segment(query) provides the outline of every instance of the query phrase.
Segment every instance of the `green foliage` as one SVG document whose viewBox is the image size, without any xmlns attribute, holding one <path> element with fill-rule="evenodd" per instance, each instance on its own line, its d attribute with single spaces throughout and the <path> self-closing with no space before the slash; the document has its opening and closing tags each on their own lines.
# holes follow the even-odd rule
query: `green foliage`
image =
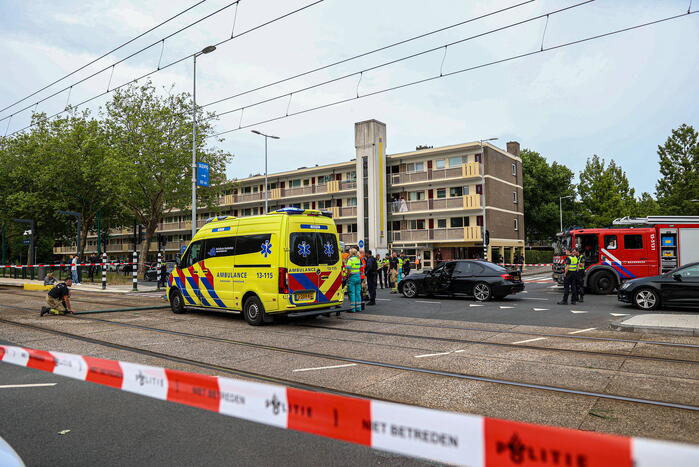
<svg viewBox="0 0 699 467">
<path fill-rule="evenodd" d="M 692 126 L 684 124 L 673 130 L 671 135 L 662 146 L 658 146 L 659 161 L 661 177 L 656 186 L 658 201 L 664 212 L 670 215 L 699 215 L 699 202 L 691 200 L 699 200 L 699 135 Z"/>
<path fill-rule="evenodd" d="M 632 216 L 636 214 L 636 201 L 634 195 L 634 189 L 630 187 L 628 180 L 624 171 L 611 159 L 608 165 L 599 156 L 595 155 L 587 160 L 586 166 L 580 174 L 580 182 L 578 186 L 578 193 L 581 201 L 580 213 L 588 226 L 601 227 L 610 226 L 615 218 L 626 216 Z"/>
<path fill-rule="evenodd" d="M 663 215 L 658 202 L 647 192 L 643 192 L 641 196 L 636 200 L 636 208 L 635 215 L 639 217 L 644 217 L 658 215 Z"/>
<path fill-rule="evenodd" d="M 572 182 L 574 174 L 569 168 L 556 162 L 549 164 L 545 158 L 537 152 L 525 148 L 521 153 L 523 168 L 523 179 L 525 222 L 526 235 L 527 241 L 552 241 L 555 235 L 559 230 L 560 217 L 559 208 L 559 197 L 575 196 L 575 187 Z M 573 221 L 575 213 L 571 199 L 563 199 L 563 206 L 564 226 Z"/>
<path fill-rule="evenodd" d="M 525 257 L 527 265 L 528 264 L 551 263 L 553 256 L 553 250 L 531 250 L 527 249 L 525 252 Z"/>
</svg>

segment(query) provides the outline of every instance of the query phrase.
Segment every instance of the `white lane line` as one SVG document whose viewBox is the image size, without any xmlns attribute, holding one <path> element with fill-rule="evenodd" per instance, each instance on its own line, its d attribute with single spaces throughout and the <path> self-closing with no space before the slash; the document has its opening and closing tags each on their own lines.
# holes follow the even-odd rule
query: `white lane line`
<svg viewBox="0 0 699 467">
<path fill-rule="evenodd" d="M 441 302 L 435 301 L 423 301 L 417 300 L 414 302 L 419 303 L 436 304 L 441 304 Z"/>
<path fill-rule="evenodd" d="M 597 328 L 587 328 L 589 329 L 584 329 L 570 332 L 567 334 L 576 334 L 585 332 L 594 330 Z"/>
<path fill-rule="evenodd" d="M 455 350 L 454 353 L 458 353 L 465 352 L 465 350 Z"/>
<path fill-rule="evenodd" d="M 516 307 L 513 306 L 499 306 L 499 309 L 512 309 Z"/>
<path fill-rule="evenodd" d="M 315 367 L 311 368 L 295 369 L 291 371 L 293 372 L 300 372 L 318 370 L 331 369 L 349 367 L 355 366 L 358 365 L 353 363 L 351 364 L 335 365 L 331 366 Z"/>
<path fill-rule="evenodd" d="M 541 337 L 537 338 L 533 338 L 531 339 L 514 342 L 512 343 L 515 344 L 520 344 L 537 341 L 541 340 L 545 340 L 547 338 Z"/>
<path fill-rule="evenodd" d="M 381 301 L 391 301 L 391 299 L 380 298 L 376 298 L 376 300 Z"/>
<path fill-rule="evenodd" d="M 610 315 L 615 316 L 627 316 L 630 314 L 618 313 L 610 313 Z"/>
<path fill-rule="evenodd" d="M 5 385 L 0 385 L 0 389 L 20 388 L 39 387 L 49 387 L 54 386 L 58 383 L 39 383 L 35 384 L 27 384 Z"/>
<path fill-rule="evenodd" d="M 486 305 L 478 304 L 469 304 L 469 307 L 481 307 Z"/>
<path fill-rule="evenodd" d="M 543 301 L 547 301 L 550 299 L 543 298 L 525 297 L 520 298 L 523 300 L 532 300 Z"/>
<path fill-rule="evenodd" d="M 534 308 L 531 310 L 536 311 L 547 311 L 550 309 L 540 308 Z"/>
<path fill-rule="evenodd" d="M 571 313 L 578 314 L 588 313 L 588 311 L 578 310 L 571 310 Z"/>
<path fill-rule="evenodd" d="M 414 356 L 414 358 L 421 358 L 435 356 L 447 355 L 451 353 L 452 352 L 440 352 L 442 353 L 438 353 L 426 354 Z"/>
</svg>

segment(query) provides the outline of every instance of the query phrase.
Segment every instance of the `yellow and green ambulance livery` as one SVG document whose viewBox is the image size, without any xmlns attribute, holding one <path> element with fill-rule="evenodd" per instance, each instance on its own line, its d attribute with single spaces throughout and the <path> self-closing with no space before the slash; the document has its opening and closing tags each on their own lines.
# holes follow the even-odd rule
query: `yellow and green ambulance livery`
<svg viewBox="0 0 699 467">
<path fill-rule="evenodd" d="M 241 312 L 249 324 L 256 325 L 271 321 L 271 314 L 320 314 L 343 303 L 342 268 L 336 226 L 329 213 L 295 208 L 285 208 L 260 216 L 240 218 L 218 217 L 205 224 L 197 233 L 168 279 L 167 297 L 174 313 L 182 313 L 188 308 L 202 308 Z"/>
</svg>

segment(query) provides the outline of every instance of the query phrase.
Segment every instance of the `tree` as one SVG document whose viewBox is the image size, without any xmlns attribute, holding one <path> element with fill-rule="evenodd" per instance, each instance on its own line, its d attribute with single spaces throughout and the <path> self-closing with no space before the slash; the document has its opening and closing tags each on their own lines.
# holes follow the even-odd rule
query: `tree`
<svg viewBox="0 0 699 467">
<path fill-rule="evenodd" d="M 663 146 L 658 146 L 659 163 L 661 176 L 656 186 L 656 191 L 659 203 L 667 214 L 684 215 L 699 215 L 699 202 L 692 200 L 699 200 L 699 135 L 692 126 L 685 124 L 674 130 Z"/>
<path fill-rule="evenodd" d="M 537 152 L 524 148 L 521 152 L 523 168 L 523 180 L 525 223 L 526 237 L 528 241 L 544 241 L 551 240 L 559 230 L 559 197 L 575 196 L 575 188 L 572 182 L 574 174 L 569 168 L 556 162 L 549 165 L 546 159 Z M 564 220 L 572 220 L 574 215 L 573 204 L 568 200 L 564 200 Z"/>
<path fill-rule="evenodd" d="M 191 173 L 192 139 L 191 99 L 188 93 L 159 96 L 151 83 L 147 83 L 139 87 L 134 85 L 115 92 L 112 100 L 107 103 L 105 122 L 110 149 L 106 160 L 114 185 L 113 195 L 145 229 L 145 235 L 140 247 L 140 270 L 150 250 L 150 243 L 162 217 L 172 210 L 185 210 L 191 206 Z M 219 150 L 210 149 L 206 145 L 207 138 L 213 134 L 211 123 L 215 115 L 197 108 L 197 161 L 209 163 L 212 176 L 211 187 L 198 189 L 198 205 L 214 206 L 217 202 L 225 176 L 224 168 L 230 155 Z"/>
<path fill-rule="evenodd" d="M 593 227 L 602 227 L 611 225 L 615 218 L 626 216 L 632 216 L 636 214 L 636 201 L 634 195 L 634 189 L 630 187 L 625 172 L 617 165 L 613 159 L 608 164 L 596 154 L 587 160 L 586 166 L 579 176 L 580 182 L 578 186 L 578 192 L 581 203 L 581 213 L 586 223 Z"/>
<path fill-rule="evenodd" d="M 656 215 L 662 215 L 662 213 L 658 202 L 647 192 L 643 192 L 640 197 L 636 201 L 636 210 L 635 215 L 639 217 L 644 217 Z"/>
</svg>

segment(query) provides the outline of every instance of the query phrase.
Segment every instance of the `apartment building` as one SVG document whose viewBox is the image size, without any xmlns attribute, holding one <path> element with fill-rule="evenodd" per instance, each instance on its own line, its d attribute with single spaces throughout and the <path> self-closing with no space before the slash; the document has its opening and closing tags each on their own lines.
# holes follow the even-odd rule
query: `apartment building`
<svg viewBox="0 0 699 467">
<path fill-rule="evenodd" d="M 290 171 L 268 174 L 268 194 L 269 210 L 292 207 L 330 211 L 336 222 L 341 241 L 348 245 L 360 245 L 382 253 L 392 249 L 404 250 L 410 256 L 420 255 L 426 268 L 441 260 L 481 257 L 483 253 L 483 225 L 490 234 L 489 257 L 495 252 L 509 260 L 515 250 L 524 248 L 524 231 L 522 169 L 518 143 L 509 141 L 505 150 L 488 143 L 472 142 L 386 155 L 386 126 L 375 119 L 355 124 L 355 159 L 328 165 L 298 168 Z M 265 196 L 264 175 L 228 181 L 217 210 L 199 211 L 196 224 L 201 227 L 210 216 L 221 215 L 243 217 L 263 214 Z M 166 258 L 172 258 L 191 240 L 191 214 L 187 212 L 172 212 L 163 219 L 158 228 Z M 125 256 L 134 249 L 133 229 L 111 231 L 107 251 L 110 257 Z M 87 254 L 96 250 L 96 237 L 90 237 L 85 249 Z M 74 246 L 54 248 L 55 254 L 68 254 L 75 250 Z M 158 245 L 154 240 L 150 250 L 157 253 Z"/>
</svg>

